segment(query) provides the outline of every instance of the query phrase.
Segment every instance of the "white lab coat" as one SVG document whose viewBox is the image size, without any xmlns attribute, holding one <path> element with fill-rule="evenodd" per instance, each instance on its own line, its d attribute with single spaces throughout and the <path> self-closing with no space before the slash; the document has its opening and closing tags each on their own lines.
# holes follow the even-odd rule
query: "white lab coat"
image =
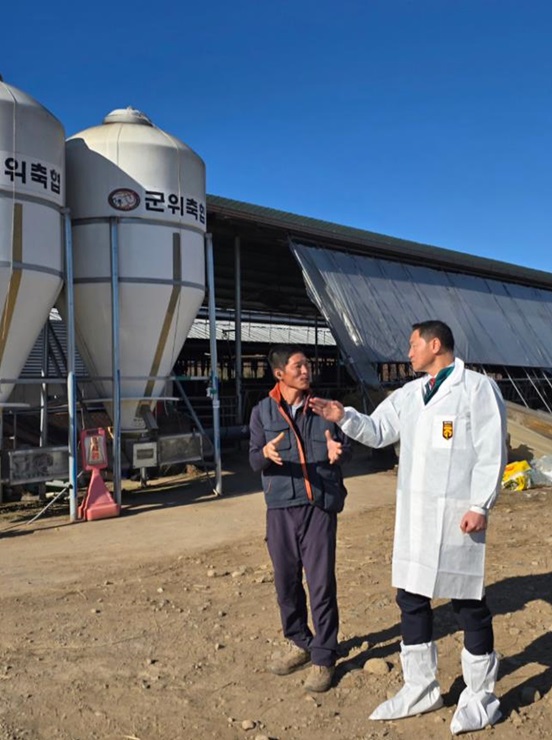
<svg viewBox="0 0 552 740">
<path fill-rule="evenodd" d="M 368 417 L 349 407 L 339 425 L 347 435 L 371 447 L 382 447 L 400 441 L 396 518 L 392 570 L 392 582 L 395 587 L 430 597 L 481 599 L 484 593 L 485 532 L 465 534 L 459 529 L 462 517 L 470 509 L 484 513 L 493 505 L 499 488 L 506 457 L 506 417 L 503 399 L 495 382 L 481 374 L 465 369 L 463 361 L 456 359 L 454 369 L 427 404 L 422 401 L 428 376 L 412 381 L 393 393 Z"/>
</svg>

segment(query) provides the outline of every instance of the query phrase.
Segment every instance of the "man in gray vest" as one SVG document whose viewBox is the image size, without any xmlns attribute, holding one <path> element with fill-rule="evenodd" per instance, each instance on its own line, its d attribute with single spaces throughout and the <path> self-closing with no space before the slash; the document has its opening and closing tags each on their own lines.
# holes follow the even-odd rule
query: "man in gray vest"
<svg viewBox="0 0 552 740">
<path fill-rule="evenodd" d="M 267 543 L 274 570 L 274 578 L 284 635 L 289 641 L 289 653 L 276 657 L 268 669 L 279 675 L 286 675 L 312 661 L 312 667 L 304 685 L 305 690 L 318 692 L 327 691 L 331 686 L 337 653 L 339 619 L 338 614 L 335 571 L 337 513 L 343 509 L 346 492 L 340 467 L 351 455 L 350 442 L 337 425 L 314 414 L 309 406 L 311 374 L 310 365 L 302 349 L 294 345 L 281 345 L 271 348 L 268 359 L 277 383 L 267 396 L 253 409 L 250 421 L 250 463 L 253 470 L 262 472 L 262 480 L 267 508 Z M 314 634 L 308 623 L 307 601 L 302 581 L 304 571 L 308 585 Z"/>
</svg>

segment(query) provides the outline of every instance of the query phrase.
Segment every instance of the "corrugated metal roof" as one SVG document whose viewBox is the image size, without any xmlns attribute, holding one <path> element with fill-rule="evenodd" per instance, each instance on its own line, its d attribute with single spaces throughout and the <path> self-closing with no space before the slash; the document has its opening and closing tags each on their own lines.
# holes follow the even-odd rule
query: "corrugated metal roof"
<svg viewBox="0 0 552 740">
<path fill-rule="evenodd" d="M 352 227 L 213 195 L 207 195 L 208 212 L 224 218 L 234 218 L 284 230 L 290 236 L 300 236 L 303 243 L 308 239 L 317 243 L 324 239 L 322 246 L 352 251 L 414 263 L 423 263 L 432 267 L 445 267 L 460 272 L 469 272 L 490 277 L 498 277 L 509 281 L 551 288 L 552 284 L 552 273 L 545 272 L 430 245 L 423 244 Z M 523 249 L 531 248 L 529 244 L 523 245 Z"/>
<path fill-rule="evenodd" d="M 305 326 L 246 322 L 242 322 L 241 328 L 242 332 L 242 342 L 247 343 L 273 344 L 288 343 L 308 346 L 312 345 L 335 346 L 336 343 L 328 327 L 318 327 L 317 332 L 313 326 Z M 226 340 L 235 341 L 235 326 L 232 320 L 220 320 L 216 322 L 216 340 Z M 187 339 L 209 339 L 209 321 L 205 319 L 195 319 Z"/>
<path fill-rule="evenodd" d="M 552 367 L 552 291 L 424 267 L 407 265 L 375 258 L 294 244 L 294 253 L 306 276 L 309 293 L 337 337 L 340 348 L 358 377 L 369 383 L 376 381 L 373 363 L 408 362 L 408 345 L 413 323 L 438 318 L 446 322 L 452 329 L 458 356 L 469 363 L 488 366 L 546 368 Z"/>
<path fill-rule="evenodd" d="M 328 327 L 320 325 L 316 331 L 314 326 L 293 325 L 242 321 L 242 342 L 247 343 L 270 344 L 288 343 L 306 346 L 335 346 L 336 343 Z M 43 339 L 41 334 L 37 340 L 21 373 L 22 378 L 39 377 L 42 369 Z M 49 327 L 58 340 L 64 354 L 66 350 L 67 337 L 66 326 L 55 307 L 50 313 Z M 235 340 L 235 323 L 230 318 L 216 321 L 216 330 L 217 340 Z M 187 339 L 209 340 L 209 319 L 197 318 L 193 323 Z M 62 372 L 62 379 L 65 378 L 65 359 L 55 342 L 51 338 L 50 347 Z M 78 377 L 88 377 L 88 371 L 78 351 L 76 351 L 75 368 Z M 57 377 L 57 372 L 50 358 L 49 377 Z"/>
</svg>

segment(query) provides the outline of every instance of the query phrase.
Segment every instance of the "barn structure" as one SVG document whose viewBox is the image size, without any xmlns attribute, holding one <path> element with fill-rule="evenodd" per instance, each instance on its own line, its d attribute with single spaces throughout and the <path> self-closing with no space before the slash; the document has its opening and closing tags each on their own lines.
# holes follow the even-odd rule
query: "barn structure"
<svg viewBox="0 0 552 740">
<path fill-rule="evenodd" d="M 380 399 L 382 387 L 403 382 L 412 375 L 406 352 L 412 323 L 437 317 L 449 323 L 455 334 L 458 355 L 472 367 L 493 375 L 506 397 L 550 413 L 552 406 L 552 275 L 207 194 L 204 161 L 191 148 L 132 107 L 113 110 L 98 124 L 65 138 L 63 126 L 44 106 L 0 79 L 0 132 L 3 166 L 0 170 L 0 291 L 3 306 L 0 339 L 0 501 L 3 486 L 46 482 L 69 474 L 71 518 L 77 517 L 78 477 L 88 470 L 99 483 L 103 467 L 111 468 L 117 508 L 121 502 L 121 473 L 170 466 L 213 455 L 219 492 L 221 477 L 221 439 L 244 438 L 252 405 L 265 394 L 273 382 L 265 361 L 269 345 L 286 341 L 304 345 L 313 361 L 316 392 L 342 398 L 354 393 L 356 402 L 369 410 Z"/>
<path fill-rule="evenodd" d="M 213 344 L 207 295 L 175 364 L 166 394 L 176 399 L 159 403 L 156 409 L 156 435 L 199 431 L 203 442 L 201 454 L 208 460 L 213 454 L 213 412 L 210 394 L 216 374 L 220 404 L 219 434 L 222 448 L 248 436 L 247 424 L 252 406 L 269 391 L 273 381 L 266 359 L 271 344 L 289 342 L 303 346 L 312 359 L 314 387 L 320 394 L 356 403 L 369 412 L 387 390 L 413 377 L 407 355 L 411 323 L 431 318 L 442 318 L 454 329 L 458 352 L 472 368 L 493 375 L 507 400 L 540 416 L 529 421 L 539 434 L 552 434 L 552 425 L 542 417 L 552 412 L 552 274 L 215 196 L 207 196 L 207 227 L 213 243 L 216 347 L 217 367 L 211 367 Z M 61 384 L 48 386 L 48 444 L 63 444 L 68 422 L 64 380 L 66 373 L 66 328 L 54 310 L 21 375 L 22 383 L 57 374 Z M 36 444 L 41 398 L 28 408 L 4 412 L 6 426 L 16 444 Z M 79 400 L 82 427 L 109 426 L 110 420 L 101 404 L 87 402 L 85 392 Z M 83 388 L 90 382 L 88 369 L 77 354 L 76 371 Z M 132 471 L 132 449 L 123 445 L 123 471 Z M 28 395 L 31 385 L 20 385 L 12 395 L 16 402 L 21 392 Z"/>
<path fill-rule="evenodd" d="M 219 197 L 208 196 L 208 229 L 212 233 L 215 253 L 215 293 L 219 317 L 228 320 L 226 342 L 219 353 L 227 367 L 223 374 L 229 395 L 236 399 L 237 421 L 247 417 L 250 376 L 272 382 L 264 364 L 268 345 L 278 338 L 270 335 L 269 326 L 302 327 L 304 337 L 297 331 L 296 338 L 309 347 L 314 359 L 315 379 L 329 389 L 359 385 L 370 404 L 369 388 L 404 380 L 410 373 L 407 354 L 411 323 L 439 317 L 453 328 L 459 355 L 472 367 L 491 373 L 498 380 L 506 397 L 525 405 L 551 410 L 552 326 L 552 275 L 539 271 Z M 244 340 L 244 332 L 255 325 L 264 327 L 264 337 L 253 343 Z M 192 349 L 194 339 L 189 339 L 180 358 L 185 361 Z M 327 341 L 328 329 L 336 347 Z M 252 373 L 250 358 L 256 363 Z"/>
<path fill-rule="evenodd" d="M 217 196 L 207 196 L 207 228 L 213 239 L 217 346 L 223 436 L 244 435 L 251 408 L 273 384 L 266 358 L 271 345 L 288 341 L 305 347 L 312 360 L 315 387 L 322 393 L 342 398 L 358 392 L 367 410 L 380 398 L 375 389 L 400 384 L 411 376 L 407 353 L 411 323 L 431 318 L 443 318 L 453 329 L 459 354 L 472 368 L 493 374 L 506 398 L 527 407 L 552 411 L 552 274 L 392 237 Z M 210 426 L 211 406 L 205 390 L 210 381 L 211 365 L 210 325 L 206 297 L 175 365 L 174 376 L 184 381 L 186 392 L 204 426 Z M 64 324 L 53 315 L 49 323 L 52 340 L 50 353 L 56 369 L 63 375 Z M 38 340 L 21 377 L 28 378 L 40 376 L 44 339 Z M 79 377 L 86 377 L 86 366 L 77 358 Z"/>
</svg>

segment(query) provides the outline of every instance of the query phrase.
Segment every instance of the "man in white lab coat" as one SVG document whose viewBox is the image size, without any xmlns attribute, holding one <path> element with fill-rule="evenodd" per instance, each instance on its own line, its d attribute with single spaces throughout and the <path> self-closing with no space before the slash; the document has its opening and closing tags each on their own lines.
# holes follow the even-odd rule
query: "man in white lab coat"
<svg viewBox="0 0 552 740">
<path fill-rule="evenodd" d="M 312 398 L 311 409 L 328 420 L 336 422 L 348 436 L 376 449 L 400 441 L 396 520 L 391 583 L 397 588 L 397 602 L 401 610 L 401 660 L 405 684 L 396 696 L 377 707 L 370 719 L 399 719 L 443 706 L 437 676 L 437 652 L 433 639 L 431 598 L 450 598 L 463 635 L 462 668 L 466 685 L 451 723 L 452 733 L 474 731 L 495 723 L 500 717 L 499 702 L 494 693 L 498 669 L 493 637 L 492 618 L 484 597 L 485 532 L 489 510 L 495 501 L 505 462 L 506 415 L 503 400 L 496 384 L 488 377 L 466 369 L 463 362 L 454 356 L 454 340 L 450 328 L 441 321 L 426 321 L 412 326 L 409 357 L 414 371 L 425 374 L 394 392 L 368 417 L 335 401 Z"/>
</svg>

